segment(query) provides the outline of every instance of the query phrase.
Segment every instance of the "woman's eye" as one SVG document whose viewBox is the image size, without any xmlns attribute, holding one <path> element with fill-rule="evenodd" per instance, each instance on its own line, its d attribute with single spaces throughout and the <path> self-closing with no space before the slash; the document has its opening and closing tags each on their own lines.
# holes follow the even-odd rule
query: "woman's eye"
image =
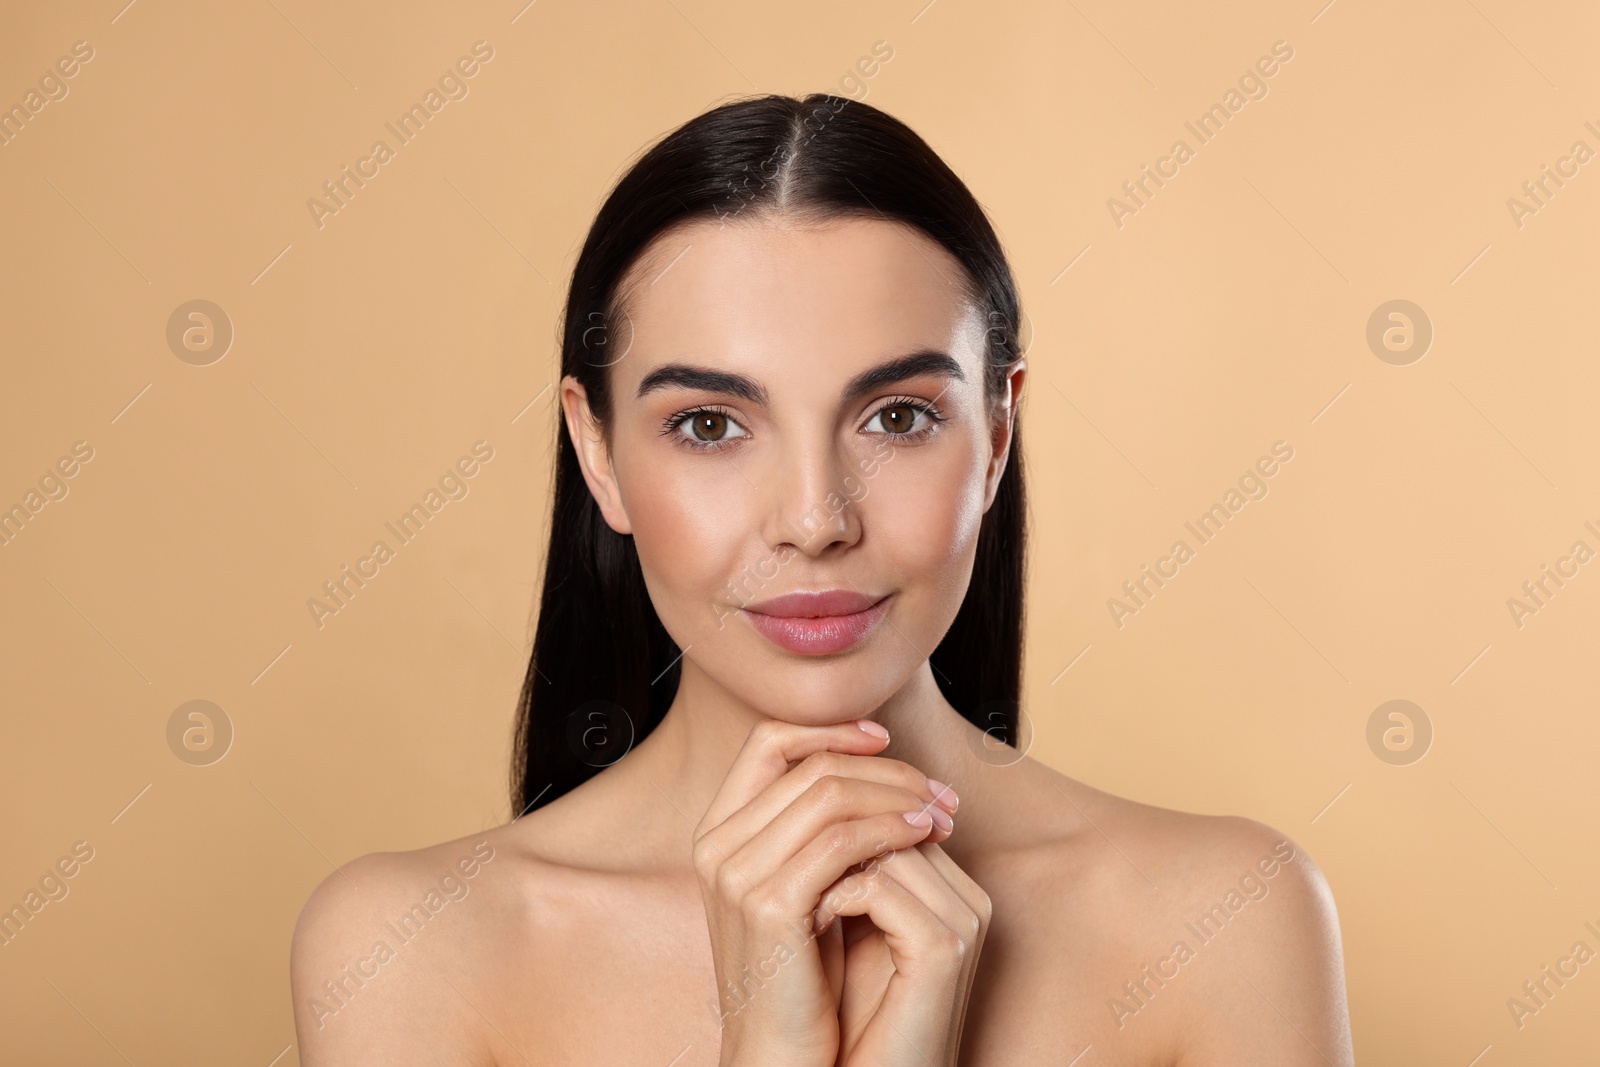
<svg viewBox="0 0 1600 1067">
<path fill-rule="evenodd" d="M 680 428 L 687 428 L 686 436 L 696 443 L 703 444 L 717 443 L 748 435 L 740 426 L 724 413 L 710 410 L 704 410 L 689 413 L 679 424 Z"/>
<path fill-rule="evenodd" d="M 929 409 L 924 406 L 902 402 L 888 405 L 876 412 L 869 424 L 874 420 L 880 420 L 886 434 L 898 436 L 912 432 L 916 425 L 918 414 L 927 413 Z"/>
</svg>

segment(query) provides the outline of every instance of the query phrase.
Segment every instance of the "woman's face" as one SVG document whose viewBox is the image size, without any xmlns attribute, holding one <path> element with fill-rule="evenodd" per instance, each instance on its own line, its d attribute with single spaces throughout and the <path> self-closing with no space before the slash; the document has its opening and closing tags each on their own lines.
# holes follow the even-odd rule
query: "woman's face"
<svg viewBox="0 0 1600 1067">
<path fill-rule="evenodd" d="M 868 715 L 895 693 L 931 653 L 954 620 L 969 584 L 981 518 L 993 499 L 1010 441 L 1011 415 L 1025 373 L 1019 361 L 997 406 L 985 401 L 985 320 L 961 297 L 961 266 L 944 248 L 909 227 L 881 220 L 837 220 L 820 226 L 770 219 L 691 223 L 659 240 L 634 267 L 624 336 L 612 339 L 610 448 L 588 420 L 581 387 L 565 378 L 562 401 L 589 485 L 613 530 L 633 535 L 653 607 L 684 654 L 684 686 L 709 682 L 767 716 L 809 725 Z M 771 605 L 780 595 L 840 591 L 858 602 Z M 782 619 L 779 614 L 854 613 L 838 619 Z"/>
</svg>

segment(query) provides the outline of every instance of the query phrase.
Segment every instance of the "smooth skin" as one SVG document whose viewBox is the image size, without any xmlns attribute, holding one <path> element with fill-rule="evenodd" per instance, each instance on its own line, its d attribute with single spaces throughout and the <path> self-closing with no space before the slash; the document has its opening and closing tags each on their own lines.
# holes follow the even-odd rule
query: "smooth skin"
<svg viewBox="0 0 1600 1067">
<path fill-rule="evenodd" d="M 956 260 L 914 229 L 880 219 L 810 221 L 750 214 L 731 223 L 693 222 L 661 236 L 629 273 L 626 329 L 611 341 L 612 420 L 599 427 L 576 380 L 560 382 L 561 406 L 589 487 L 612 529 L 633 536 L 654 608 L 683 653 L 677 696 L 663 721 L 619 761 L 571 792 L 505 825 L 421 850 L 363 855 L 330 874 L 308 899 L 294 933 L 290 971 L 301 1064 L 556 1065 L 1102 1065 L 1341 1067 L 1353 1063 L 1337 911 L 1321 870 L 1295 841 L 1252 819 L 1185 814 L 1114 797 L 995 744 L 943 699 L 927 658 L 956 615 L 971 577 L 979 526 L 1004 470 L 1027 366 L 1019 361 L 994 404 L 983 393 L 984 322 L 962 299 Z M 741 603 L 831 587 L 890 597 L 882 624 L 845 653 L 806 657 L 775 646 L 745 620 Z M 640 385 L 672 363 L 744 377 L 745 389 Z M 944 353 L 861 393 L 845 389 L 862 372 L 920 353 Z M 420 931 L 401 940 L 393 924 L 433 891 Z M 475 849 L 493 857 L 456 879 L 443 905 L 436 889 Z"/>
</svg>

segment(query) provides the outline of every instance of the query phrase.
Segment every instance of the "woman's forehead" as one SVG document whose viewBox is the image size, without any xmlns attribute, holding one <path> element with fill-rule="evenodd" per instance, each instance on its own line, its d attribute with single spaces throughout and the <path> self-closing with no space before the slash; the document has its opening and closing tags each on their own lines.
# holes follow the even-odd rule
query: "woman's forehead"
<svg viewBox="0 0 1600 1067">
<path fill-rule="evenodd" d="M 811 368 L 820 375 L 835 369 L 847 377 L 851 368 L 886 354 L 926 349 L 946 350 L 964 363 L 979 358 L 983 322 L 967 298 L 961 266 L 944 248 L 910 227 L 879 220 L 854 218 L 804 225 L 781 221 L 700 222 L 674 230 L 655 242 L 630 273 L 626 304 L 631 358 L 613 368 L 636 383 L 656 363 L 679 360 Z"/>
</svg>

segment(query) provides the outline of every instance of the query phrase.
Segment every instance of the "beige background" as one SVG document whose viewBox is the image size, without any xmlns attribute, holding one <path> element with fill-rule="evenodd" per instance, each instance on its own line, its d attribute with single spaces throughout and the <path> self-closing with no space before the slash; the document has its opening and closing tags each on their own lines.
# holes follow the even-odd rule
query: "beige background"
<svg viewBox="0 0 1600 1067">
<path fill-rule="evenodd" d="M 608 185 L 653 138 L 716 103 L 754 92 L 851 91 L 911 123 L 973 187 L 1007 244 L 1034 332 L 1024 430 L 1033 512 L 1026 690 L 1038 757 L 1097 786 L 1166 807 L 1254 816 L 1297 838 L 1325 868 L 1341 912 L 1355 1042 L 1362 1064 L 1558 1064 L 1600 1045 L 1600 964 L 1589 964 L 1519 1030 L 1505 1002 L 1600 923 L 1594 644 L 1600 621 L 1600 563 L 1589 563 L 1519 628 L 1506 602 L 1600 523 L 1594 322 L 1600 162 L 1590 162 L 1519 228 L 1506 202 L 1580 141 L 1600 151 L 1595 8 L 1510 2 L 1140 5 L 1089 2 L 737 4 L 701 0 L 326 6 L 293 0 L 232 4 L 11 5 L 0 38 L 0 104 L 10 107 L 82 39 L 95 55 L 0 153 L 1 507 L 18 503 L 78 440 L 95 455 L 0 553 L 3 849 L 0 900 L 8 908 L 81 839 L 95 854 L 0 956 L 0 1030 L 10 1063 L 296 1063 L 286 953 L 300 903 L 335 864 L 369 851 L 413 848 L 502 822 L 512 708 L 525 660 L 548 504 L 556 314 L 574 254 Z M 413 543 L 319 630 L 305 604 L 480 439 L 495 456 Z M 306 205 L 480 39 L 495 51 L 456 99 L 320 229 Z M 1279 439 L 1295 457 L 1120 630 L 1106 604 Z M 1295 57 L 1121 229 L 1106 202 L 1158 157 L 1280 39 Z M 226 758 L 203 768 L 179 761 L 165 735 L 174 708 L 195 698 L 216 702 L 236 730 Z M 1425 759 L 1391 766 L 1367 745 L 1368 717 L 1389 699 L 1415 701 L 1435 730 Z M 1421 360 L 1392 366 L 1367 347 L 1367 319 L 1390 299 L 1415 301 L 1436 329 Z M 167 346 L 168 317 L 195 298 L 216 302 L 236 331 L 221 361 L 190 366 Z M 894 52 L 872 77 L 840 82 L 879 40 Z"/>
</svg>

